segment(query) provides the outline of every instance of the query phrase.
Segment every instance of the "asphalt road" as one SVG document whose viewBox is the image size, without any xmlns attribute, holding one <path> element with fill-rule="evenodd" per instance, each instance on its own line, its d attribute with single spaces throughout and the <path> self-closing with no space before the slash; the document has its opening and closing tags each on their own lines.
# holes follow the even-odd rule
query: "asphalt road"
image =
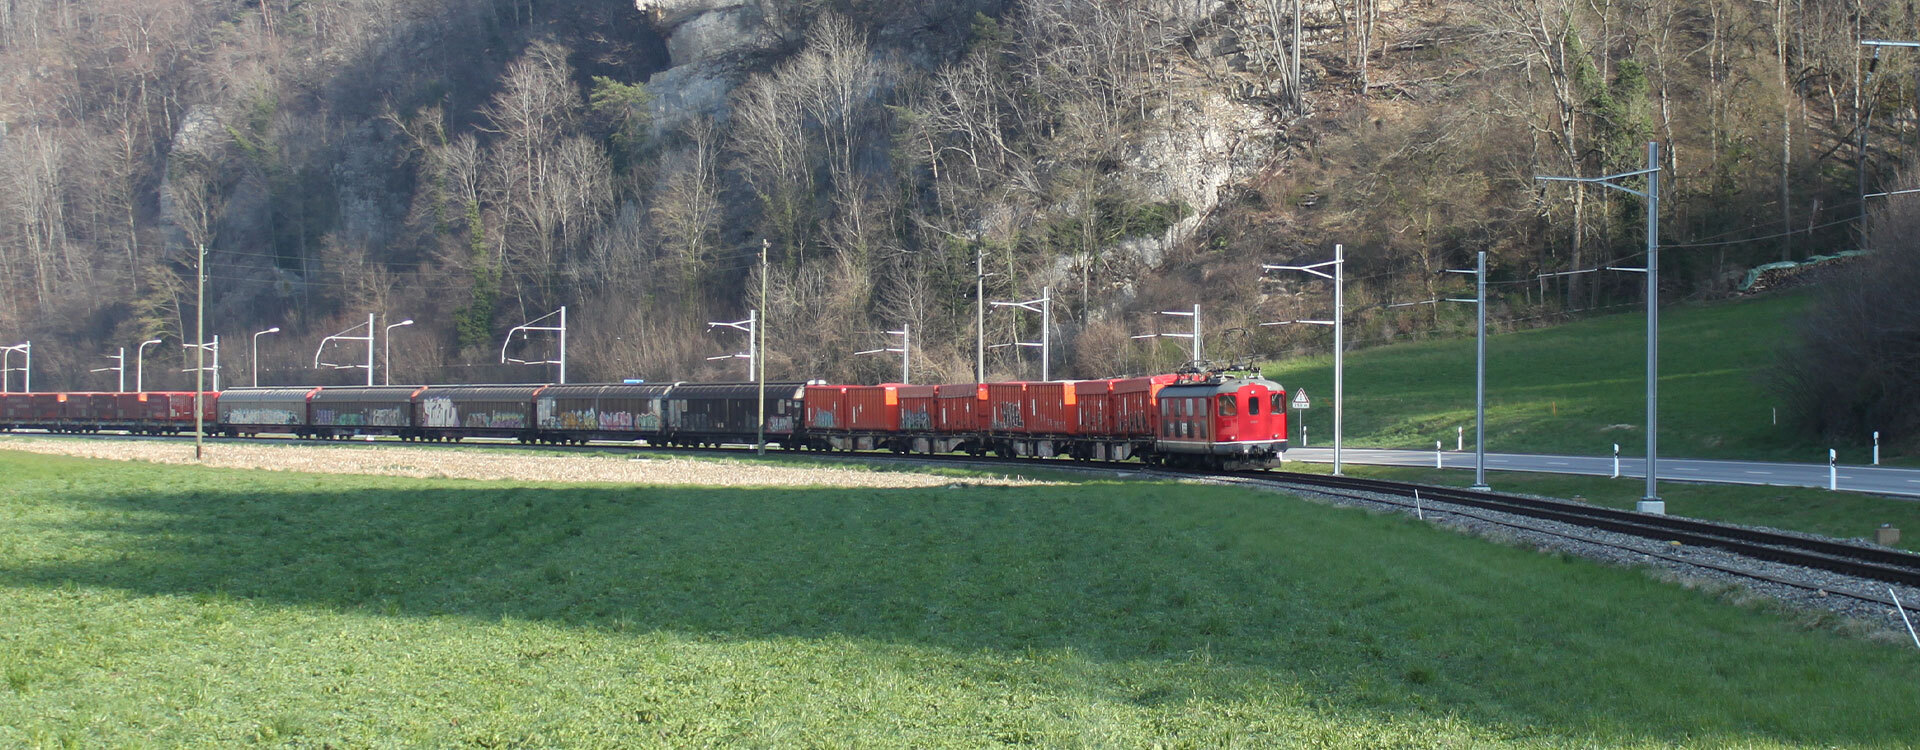
<svg viewBox="0 0 1920 750">
<path fill-rule="evenodd" d="M 1829 486 L 1829 467 L 1825 464 L 1813 464 L 1662 458 L 1658 461 L 1658 478 L 1662 481 L 1700 482 L 1825 488 Z M 1614 458 L 1531 454 L 1487 453 L 1486 470 L 1519 471 L 1604 476 L 1614 476 Z M 1843 464 L 1837 467 L 1838 490 L 1920 498 L 1920 470 Z M 1473 452 L 1445 452 L 1342 448 L 1342 463 L 1395 466 L 1436 467 L 1436 454 L 1442 468 L 1474 470 L 1476 457 Z M 1332 463 L 1331 447 L 1292 448 L 1286 452 L 1286 460 L 1316 463 Z M 1644 480 L 1646 466 L 1641 458 L 1619 458 L 1619 476 Z M 1497 479 L 1489 478 L 1489 484 L 1497 485 Z"/>
</svg>

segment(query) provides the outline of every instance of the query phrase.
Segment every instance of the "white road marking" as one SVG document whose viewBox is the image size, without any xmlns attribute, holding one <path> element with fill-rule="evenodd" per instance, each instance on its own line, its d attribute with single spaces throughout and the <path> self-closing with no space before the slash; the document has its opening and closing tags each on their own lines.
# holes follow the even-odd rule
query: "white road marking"
<svg viewBox="0 0 1920 750">
<path fill-rule="evenodd" d="M 1747 471 L 1744 473 L 1755 475 L 1771 475 L 1773 472 L 1759 471 Z"/>
<path fill-rule="evenodd" d="M 1558 461 L 1549 461 L 1547 464 L 1557 466 L 1569 466 L 1568 462 Z"/>
</svg>

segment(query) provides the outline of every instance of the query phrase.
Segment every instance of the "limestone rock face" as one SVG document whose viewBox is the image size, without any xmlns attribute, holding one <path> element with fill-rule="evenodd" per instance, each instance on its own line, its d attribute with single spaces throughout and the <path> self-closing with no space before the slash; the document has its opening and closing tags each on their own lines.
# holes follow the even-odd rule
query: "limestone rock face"
<svg viewBox="0 0 1920 750">
<path fill-rule="evenodd" d="M 767 22 L 767 11 L 760 0 L 635 0 L 637 9 L 644 13 L 656 32 L 666 40 L 671 67 L 650 77 L 647 85 L 654 98 L 651 108 L 656 135 L 672 131 L 694 117 L 704 116 L 725 119 L 728 94 L 745 78 L 751 63 L 778 43 L 778 36 Z"/>
</svg>

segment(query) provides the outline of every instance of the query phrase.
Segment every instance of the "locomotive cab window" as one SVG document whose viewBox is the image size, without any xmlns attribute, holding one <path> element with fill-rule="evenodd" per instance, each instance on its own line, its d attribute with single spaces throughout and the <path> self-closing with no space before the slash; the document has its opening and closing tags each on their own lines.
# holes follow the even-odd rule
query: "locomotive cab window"
<svg viewBox="0 0 1920 750">
<path fill-rule="evenodd" d="M 1256 416 L 1260 414 L 1260 407 L 1261 399 L 1257 396 L 1250 395 L 1247 399 L 1247 413 L 1251 416 Z"/>
<path fill-rule="evenodd" d="M 1232 417 L 1237 415 L 1237 401 L 1231 395 L 1221 397 L 1218 401 L 1218 415 L 1222 417 Z"/>
<path fill-rule="evenodd" d="M 1281 413 L 1286 407 L 1285 393 L 1276 391 L 1271 396 L 1271 411 L 1274 413 Z"/>
</svg>

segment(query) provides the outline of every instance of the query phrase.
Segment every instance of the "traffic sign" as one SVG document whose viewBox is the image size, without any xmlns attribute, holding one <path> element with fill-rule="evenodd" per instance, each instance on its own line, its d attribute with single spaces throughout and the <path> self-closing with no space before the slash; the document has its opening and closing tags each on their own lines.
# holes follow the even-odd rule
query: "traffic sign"
<svg viewBox="0 0 1920 750">
<path fill-rule="evenodd" d="M 1310 402 L 1305 389 L 1295 390 L 1295 394 L 1291 402 L 1291 407 L 1296 410 L 1305 410 L 1310 408 Z"/>
</svg>

